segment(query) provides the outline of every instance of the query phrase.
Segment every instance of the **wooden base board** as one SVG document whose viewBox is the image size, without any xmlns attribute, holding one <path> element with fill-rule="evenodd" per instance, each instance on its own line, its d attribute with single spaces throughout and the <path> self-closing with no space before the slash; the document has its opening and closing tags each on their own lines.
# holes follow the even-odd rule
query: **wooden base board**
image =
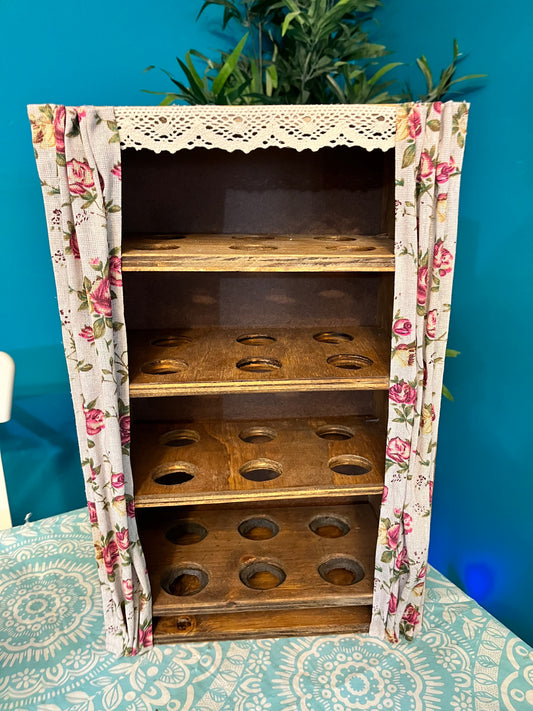
<svg viewBox="0 0 533 711">
<path fill-rule="evenodd" d="M 366 633 L 369 629 L 371 616 L 371 606 L 358 606 L 354 607 L 326 608 L 295 610 L 246 612 L 225 614 L 197 615 L 185 615 L 155 618 L 154 625 L 154 639 L 156 643 L 174 643 L 273 638 L 280 637 Z"/>
</svg>

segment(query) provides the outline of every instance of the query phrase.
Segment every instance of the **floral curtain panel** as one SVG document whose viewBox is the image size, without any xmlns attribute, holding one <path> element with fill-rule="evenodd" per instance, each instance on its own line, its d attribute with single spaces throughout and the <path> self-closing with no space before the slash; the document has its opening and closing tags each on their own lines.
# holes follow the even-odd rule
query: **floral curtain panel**
<svg viewBox="0 0 533 711">
<path fill-rule="evenodd" d="M 452 102 L 398 107 L 395 158 L 396 200 L 395 245 L 396 262 L 391 369 L 385 487 L 380 516 L 375 575 L 374 604 L 371 633 L 396 643 L 401 635 L 409 640 L 421 630 L 438 426 L 454 267 L 460 180 L 469 106 Z"/>
<path fill-rule="evenodd" d="M 86 492 L 102 592 L 108 650 L 118 654 L 132 655 L 152 646 L 150 587 L 136 528 L 129 450 L 129 393 L 126 332 L 124 326 L 121 269 L 121 169 L 119 136 L 112 108 L 69 108 L 46 105 L 29 107 L 32 135 L 44 199 L 62 326 L 63 339 L 72 393 Z"/>
</svg>

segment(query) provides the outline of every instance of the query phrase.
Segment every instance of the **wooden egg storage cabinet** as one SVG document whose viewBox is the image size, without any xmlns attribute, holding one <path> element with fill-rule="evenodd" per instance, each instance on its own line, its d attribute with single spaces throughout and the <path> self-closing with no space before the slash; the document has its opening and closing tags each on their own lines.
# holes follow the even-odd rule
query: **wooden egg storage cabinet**
<svg viewBox="0 0 533 711">
<path fill-rule="evenodd" d="M 366 631 L 370 623 L 378 508 L 383 489 L 394 262 L 392 153 L 335 146 L 315 152 L 270 148 L 246 154 L 196 148 L 174 154 L 123 150 L 123 270 L 129 357 L 132 425 L 132 460 L 138 523 L 151 581 L 156 641 L 180 641 Z"/>
</svg>

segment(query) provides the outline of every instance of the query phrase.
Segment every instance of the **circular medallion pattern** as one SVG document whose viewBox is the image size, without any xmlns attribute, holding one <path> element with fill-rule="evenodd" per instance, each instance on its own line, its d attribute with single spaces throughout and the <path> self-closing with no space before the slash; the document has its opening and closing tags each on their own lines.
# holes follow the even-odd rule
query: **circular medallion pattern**
<svg viewBox="0 0 533 711">
<path fill-rule="evenodd" d="M 90 527 L 85 509 L 0 534 L 0 711 L 25 711 L 31 707 L 51 711 L 220 711 L 419 711 L 483 711 L 486 707 L 518 711 L 533 707 L 533 651 L 434 570 L 429 574 L 422 636 L 411 643 L 390 644 L 365 635 L 351 635 L 158 646 L 140 657 L 117 658 L 105 650 L 101 597 Z"/>
</svg>

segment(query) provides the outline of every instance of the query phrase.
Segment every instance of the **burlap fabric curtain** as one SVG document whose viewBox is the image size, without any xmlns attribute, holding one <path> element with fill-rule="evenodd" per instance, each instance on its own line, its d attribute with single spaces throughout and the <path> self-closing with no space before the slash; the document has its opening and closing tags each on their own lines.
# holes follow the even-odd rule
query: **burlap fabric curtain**
<svg viewBox="0 0 533 711">
<path fill-rule="evenodd" d="M 411 640 L 421 628 L 429 538 L 429 531 L 444 362 L 448 332 L 456 241 L 460 179 L 469 106 L 452 102 L 402 106 L 398 108 L 395 156 L 396 201 L 395 242 L 396 266 L 392 334 L 392 348 L 385 486 L 380 516 L 376 562 L 374 604 L 371 633 L 396 643 L 401 636 Z"/>
<path fill-rule="evenodd" d="M 144 557 L 139 543 L 135 518 L 130 457 L 128 366 L 122 292 L 121 261 L 121 170 L 119 137 L 112 108 L 66 108 L 62 106 L 29 106 L 29 114 L 38 170 L 42 187 L 68 368 L 88 504 L 103 599 L 107 649 L 117 654 L 131 655 L 152 646 L 151 601 Z"/>
</svg>

